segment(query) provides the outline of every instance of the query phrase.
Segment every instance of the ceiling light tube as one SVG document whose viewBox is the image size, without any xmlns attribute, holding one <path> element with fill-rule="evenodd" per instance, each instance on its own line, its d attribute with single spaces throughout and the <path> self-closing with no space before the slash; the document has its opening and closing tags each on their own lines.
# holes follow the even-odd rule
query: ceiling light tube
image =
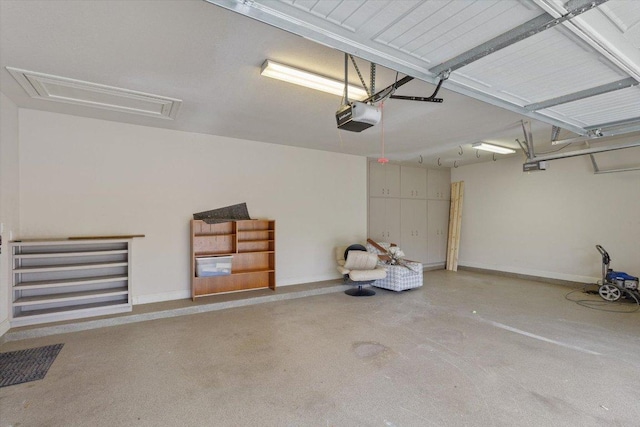
<svg viewBox="0 0 640 427">
<path fill-rule="evenodd" d="M 261 75 L 321 91 L 340 96 L 344 94 L 344 82 L 326 77 L 278 63 L 267 59 L 262 65 L 261 70 Z M 367 98 L 368 94 L 363 88 L 351 85 L 348 85 L 348 95 L 350 99 L 360 100 Z"/>
<path fill-rule="evenodd" d="M 509 148 L 495 145 L 484 142 L 472 143 L 472 148 L 480 150 L 488 151 L 500 154 L 511 154 L 517 152 L 513 149 Z"/>
</svg>

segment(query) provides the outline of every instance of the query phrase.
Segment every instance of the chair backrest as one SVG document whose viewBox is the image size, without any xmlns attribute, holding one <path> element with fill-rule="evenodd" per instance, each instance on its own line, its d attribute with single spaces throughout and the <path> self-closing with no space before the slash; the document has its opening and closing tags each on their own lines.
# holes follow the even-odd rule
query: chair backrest
<svg viewBox="0 0 640 427">
<path fill-rule="evenodd" d="M 353 245 L 345 246 L 339 246 L 335 248 L 335 254 L 338 265 L 343 266 L 345 265 L 346 259 L 346 255 L 347 251 L 357 247 L 360 247 L 362 251 L 366 251 L 366 247 L 362 245 L 358 244 L 351 244 Z"/>
<path fill-rule="evenodd" d="M 339 246 L 335 248 L 335 253 L 337 264 L 343 266 L 345 263 L 344 253 L 347 247 L 348 246 Z"/>
<path fill-rule="evenodd" d="M 345 268 L 351 270 L 372 270 L 376 268 L 378 260 L 378 256 L 369 252 L 354 250 L 348 252 L 347 258 L 344 265 Z"/>
</svg>

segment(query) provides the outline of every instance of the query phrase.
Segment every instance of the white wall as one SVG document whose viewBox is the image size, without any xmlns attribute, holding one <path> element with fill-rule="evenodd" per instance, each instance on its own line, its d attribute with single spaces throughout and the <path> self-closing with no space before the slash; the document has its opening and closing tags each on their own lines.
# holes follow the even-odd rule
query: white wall
<svg viewBox="0 0 640 427">
<path fill-rule="evenodd" d="M 2 223 L 2 253 L 0 257 L 0 337 L 9 329 L 10 289 L 11 285 L 10 278 L 10 261 L 8 243 L 12 236 L 19 229 L 19 180 L 18 135 L 18 110 L 15 104 L 4 94 L 0 93 L 0 223 Z"/>
<path fill-rule="evenodd" d="M 547 171 L 522 173 L 523 157 L 517 157 L 452 169 L 452 182 L 465 181 L 465 188 L 459 259 L 459 265 L 582 282 L 593 282 L 601 277 L 601 258 L 595 248 L 596 243 L 602 245 L 611 255 L 613 269 L 640 276 L 640 171 L 594 175 L 589 156 L 551 161 Z M 596 155 L 602 167 L 640 165 L 640 149 L 635 148 Z"/>
<path fill-rule="evenodd" d="M 189 297 L 190 293 L 189 222 L 193 213 L 247 201 L 250 215 L 255 218 L 272 218 L 276 220 L 277 286 L 324 280 L 338 277 L 333 256 L 333 246 L 364 240 L 366 236 L 366 159 L 361 157 L 199 134 L 172 131 L 31 110 L 20 109 L 20 238 L 121 234 L 146 234 L 145 238 L 134 240 L 133 301 L 138 303 Z"/>
</svg>

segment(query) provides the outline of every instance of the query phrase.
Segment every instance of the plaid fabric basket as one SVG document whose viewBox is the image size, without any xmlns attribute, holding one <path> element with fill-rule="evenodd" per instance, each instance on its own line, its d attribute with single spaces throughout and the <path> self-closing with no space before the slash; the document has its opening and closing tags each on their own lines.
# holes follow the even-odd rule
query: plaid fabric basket
<svg viewBox="0 0 640 427">
<path fill-rule="evenodd" d="M 387 277 L 376 281 L 371 285 L 373 286 L 399 292 L 400 291 L 421 287 L 423 284 L 423 267 L 421 263 L 415 262 L 406 262 L 407 266 L 399 265 L 389 265 L 381 263 L 387 271 Z M 367 251 L 377 254 L 383 254 L 377 249 L 372 245 L 367 242 L 366 247 Z M 390 244 L 385 242 L 378 242 L 379 245 L 386 249 L 390 248 Z"/>
</svg>

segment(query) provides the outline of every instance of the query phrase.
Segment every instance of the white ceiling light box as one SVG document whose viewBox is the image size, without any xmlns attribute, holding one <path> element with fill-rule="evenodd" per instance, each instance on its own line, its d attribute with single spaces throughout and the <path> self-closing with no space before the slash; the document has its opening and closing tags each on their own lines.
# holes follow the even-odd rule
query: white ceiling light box
<svg viewBox="0 0 640 427">
<path fill-rule="evenodd" d="M 10 67 L 5 67 L 32 98 L 93 107 L 110 110 L 173 120 L 176 116 L 182 101 L 177 99 L 78 80 L 58 76 L 18 69 Z"/>
<path fill-rule="evenodd" d="M 261 71 L 261 75 L 328 93 L 340 96 L 344 95 L 344 82 L 282 64 L 266 59 L 262 65 Z M 368 97 L 367 93 L 363 88 L 352 85 L 348 85 L 348 97 L 351 99 L 362 100 Z"/>
</svg>

